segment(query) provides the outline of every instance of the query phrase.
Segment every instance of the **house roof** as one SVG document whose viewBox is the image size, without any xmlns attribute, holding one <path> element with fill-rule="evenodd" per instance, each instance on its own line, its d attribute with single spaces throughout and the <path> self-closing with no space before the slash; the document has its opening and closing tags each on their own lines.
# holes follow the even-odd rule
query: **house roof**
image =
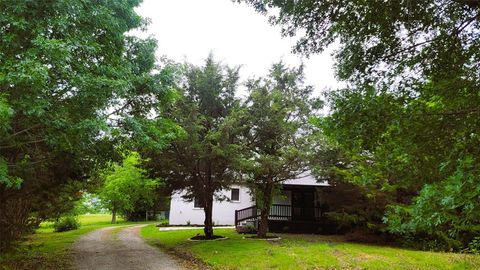
<svg viewBox="0 0 480 270">
<path fill-rule="evenodd" d="M 294 179 L 290 179 L 283 182 L 283 185 L 287 185 L 314 186 L 330 186 L 327 179 L 320 179 L 320 181 L 316 181 L 318 180 L 308 171 Z"/>
</svg>

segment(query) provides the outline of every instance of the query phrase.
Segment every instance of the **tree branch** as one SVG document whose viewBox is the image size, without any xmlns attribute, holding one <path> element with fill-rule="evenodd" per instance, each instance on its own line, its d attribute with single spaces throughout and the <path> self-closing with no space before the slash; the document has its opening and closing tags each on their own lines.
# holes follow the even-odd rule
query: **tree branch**
<svg viewBox="0 0 480 270">
<path fill-rule="evenodd" d="M 35 124 L 37 125 L 34 125 L 25 129 L 18 131 L 10 135 L 9 138 L 16 136 L 31 130 L 36 128 L 40 126 L 40 124 Z"/>
</svg>

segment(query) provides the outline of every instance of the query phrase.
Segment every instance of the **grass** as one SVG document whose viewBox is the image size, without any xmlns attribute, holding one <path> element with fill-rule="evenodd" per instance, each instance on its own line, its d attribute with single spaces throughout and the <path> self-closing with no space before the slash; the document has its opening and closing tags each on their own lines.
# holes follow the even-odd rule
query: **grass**
<svg viewBox="0 0 480 270">
<path fill-rule="evenodd" d="M 201 230 L 159 231 L 155 226 L 147 226 L 142 229 L 141 234 L 152 245 L 172 251 L 186 253 L 202 261 L 213 269 L 387 269 L 391 270 L 398 269 L 480 269 L 480 256 L 463 254 L 418 251 L 399 248 L 344 242 L 339 236 L 302 235 L 280 234 L 282 240 L 275 242 L 242 239 L 243 236 L 238 234 L 232 229 L 217 229 L 214 233 L 230 237 L 224 241 L 200 242 L 187 241 L 188 238 L 202 232 Z"/>
<path fill-rule="evenodd" d="M 110 226 L 119 226 L 133 224 L 132 222 L 126 222 L 119 218 L 117 224 L 110 224 L 111 216 L 107 214 L 96 214 L 92 215 L 83 215 L 78 218 L 82 226 L 79 229 L 65 232 L 54 232 L 52 222 L 43 222 L 34 234 L 27 236 L 25 240 L 15 249 L 5 254 L 0 254 L 0 270 L 21 269 L 70 269 L 72 260 L 69 250 L 72 244 L 82 235 L 99 228 Z"/>
</svg>

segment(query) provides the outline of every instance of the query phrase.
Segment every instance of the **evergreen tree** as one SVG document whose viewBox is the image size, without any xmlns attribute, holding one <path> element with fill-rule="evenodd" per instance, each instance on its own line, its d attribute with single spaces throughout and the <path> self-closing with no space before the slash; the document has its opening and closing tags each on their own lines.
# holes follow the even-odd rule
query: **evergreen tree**
<svg viewBox="0 0 480 270">
<path fill-rule="evenodd" d="M 268 77 L 249 81 L 247 85 L 249 95 L 241 112 L 237 113 L 238 121 L 244 126 L 243 137 L 243 161 L 240 168 L 243 178 L 250 186 L 261 212 L 257 236 L 265 238 L 268 230 L 268 217 L 273 196 L 279 189 L 283 181 L 295 178 L 308 169 L 307 161 L 308 147 L 308 136 L 309 131 L 308 120 L 312 113 L 312 100 L 311 95 L 312 87 L 304 85 L 303 66 L 296 68 L 288 68 L 281 62 L 273 65 Z"/>
<path fill-rule="evenodd" d="M 226 199 L 219 196 L 219 191 L 228 187 L 234 179 L 233 165 L 236 159 L 237 146 L 234 135 L 225 126 L 227 117 L 234 107 L 238 106 L 238 102 L 235 97 L 238 79 L 238 68 L 228 68 L 214 61 L 213 57 L 209 56 L 202 67 L 187 65 L 184 78 L 184 84 L 179 91 L 180 96 L 176 102 L 163 113 L 184 129 L 183 134 L 173 141 L 169 147 L 161 151 L 148 151 L 152 162 L 151 166 L 157 171 L 158 175 L 165 179 L 173 190 L 184 190 L 183 198 L 188 201 L 196 200 L 202 205 L 205 215 L 204 230 L 206 239 L 213 238 L 213 223 L 212 216 L 214 199 Z"/>
</svg>

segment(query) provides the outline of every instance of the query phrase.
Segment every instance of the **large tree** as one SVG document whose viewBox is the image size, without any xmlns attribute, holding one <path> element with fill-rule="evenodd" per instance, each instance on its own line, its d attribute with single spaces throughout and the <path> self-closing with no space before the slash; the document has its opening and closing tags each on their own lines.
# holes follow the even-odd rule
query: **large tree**
<svg viewBox="0 0 480 270">
<path fill-rule="evenodd" d="M 245 181 L 250 185 L 260 211 L 260 221 L 257 236 L 265 238 L 268 231 L 268 217 L 273 196 L 279 189 L 283 181 L 296 178 L 302 173 L 308 170 L 307 158 L 309 125 L 308 121 L 312 114 L 312 99 L 311 94 L 313 87 L 304 85 L 303 66 L 296 68 L 289 68 L 281 62 L 273 65 L 268 76 L 264 78 L 251 80 L 247 84 L 249 95 L 241 111 L 235 115 L 240 119 L 239 121 L 245 128 L 242 135 L 244 158 L 240 168 Z"/>
<path fill-rule="evenodd" d="M 147 177 L 147 171 L 141 167 L 144 161 L 138 153 L 132 152 L 125 157 L 121 164 L 114 164 L 103 174 L 104 182 L 98 193 L 105 207 L 111 211 L 112 215 L 111 223 L 116 223 L 117 214 L 119 213 L 126 217 L 132 212 L 137 211 L 139 207 L 146 211 L 154 206 L 155 200 L 155 194 L 162 183 L 157 179 L 151 179 Z M 145 221 L 149 215 L 145 214 Z"/>
<path fill-rule="evenodd" d="M 200 67 L 191 65 L 186 65 L 183 78 L 183 85 L 180 85 L 178 100 L 164 111 L 164 115 L 175 121 L 184 130 L 183 135 L 174 140 L 165 150 L 157 151 L 148 151 L 152 165 L 161 177 L 165 179 L 172 189 L 184 191 L 183 198 L 191 201 L 195 199 L 202 205 L 205 215 L 204 230 L 206 239 L 213 238 L 213 224 L 212 215 L 214 198 L 221 199 L 218 192 L 223 189 L 228 188 L 234 178 L 232 167 L 236 159 L 236 150 L 235 137 L 225 126 L 225 120 L 233 108 L 239 104 L 235 96 L 238 79 L 238 68 L 229 68 L 214 61 L 213 57 L 209 56 L 205 61 L 205 65 Z"/>
<path fill-rule="evenodd" d="M 133 11 L 140 1 L 85 1 L 54 0 L 50 1 L 0 1 L 0 127 L 0 236 L 0 249 L 30 229 L 41 220 L 56 215 L 65 210 L 63 206 L 78 196 L 79 183 L 85 183 L 93 171 L 112 157 L 114 143 L 127 136 L 118 136 L 124 128 L 133 127 L 139 130 L 144 117 L 159 105 L 169 84 L 169 71 L 154 72 L 156 42 L 151 39 L 142 40 L 127 34 L 130 30 L 145 26 L 145 21 Z"/>
<path fill-rule="evenodd" d="M 442 240 L 447 247 L 458 247 L 472 239 L 480 231 L 479 215 L 480 211 L 478 180 L 480 175 L 479 147 L 472 147 L 480 143 L 480 94 L 480 2 L 467 0 L 383 1 L 356 1 L 246 0 L 262 12 L 267 12 L 271 8 L 279 8 L 279 12 L 271 18 L 271 22 L 282 26 L 283 34 L 300 36 L 295 51 L 307 54 L 320 52 L 334 42 L 339 45 L 335 54 L 338 78 L 347 82 L 346 89 L 329 94 L 332 116 L 323 124 L 326 134 L 337 140 L 350 159 L 351 165 L 341 173 L 353 182 L 369 187 L 373 195 L 386 192 L 390 194 L 392 204 L 385 219 L 392 232 L 404 234 L 422 234 Z"/>
</svg>

